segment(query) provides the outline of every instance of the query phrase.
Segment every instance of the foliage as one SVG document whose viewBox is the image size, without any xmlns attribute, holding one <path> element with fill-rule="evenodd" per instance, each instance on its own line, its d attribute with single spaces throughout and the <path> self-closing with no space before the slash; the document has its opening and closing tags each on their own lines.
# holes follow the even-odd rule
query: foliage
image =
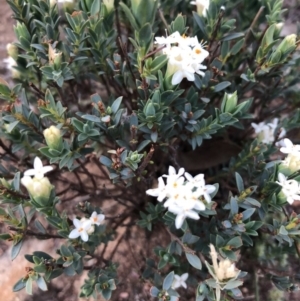
<svg viewBox="0 0 300 301">
<path fill-rule="evenodd" d="M 297 289 L 293 264 L 300 257 L 300 216 L 292 203 L 300 198 L 300 151 L 298 130 L 300 126 L 299 109 L 299 41 L 296 34 L 282 36 L 281 31 L 285 11 L 282 0 L 241 1 L 225 0 L 198 1 L 168 0 L 164 1 L 154 0 L 80 0 L 61 5 L 49 0 L 7 0 L 14 14 L 16 42 L 8 48 L 9 55 L 16 61 L 13 85 L 0 78 L 0 97 L 4 103 L 1 111 L 0 130 L 1 161 L 0 166 L 0 219 L 7 227 L 0 237 L 12 244 L 11 260 L 17 257 L 26 238 L 32 236 L 42 239 L 61 239 L 55 256 L 40 250 L 24 256 L 31 266 L 12 289 L 18 291 L 24 288 L 31 295 L 34 281 L 41 290 L 47 290 L 47 283 L 63 274 L 73 276 L 89 270 L 79 297 L 101 296 L 108 301 L 120 282 L 117 272 L 118 264 L 113 260 L 120 242 L 116 243 L 114 251 L 105 248 L 117 239 L 120 227 L 126 225 L 126 231 L 119 241 L 124 240 L 135 225 L 151 239 L 158 234 L 162 244 L 154 248 L 151 258 L 144 258 L 139 276 L 152 285 L 148 294 L 161 300 L 178 300 L 178 286 L 188 286 L 187 297 L 193 293 L 197 301 L 242 299 L 241 285 L 245 285 L 251 295 L 255 285 L 257 294 L 260 285 L 257 280 L 259 270 L 264 271 L 267 285 L 289 292 Z M 111 199 L 117 211 L 117 216 L 102 208 L 106 199 Z M 288 263 L 284 270 L 281 258 L 285 253 Z M 289 139 L 280 140 L 286 131 Z"/>
</svg>

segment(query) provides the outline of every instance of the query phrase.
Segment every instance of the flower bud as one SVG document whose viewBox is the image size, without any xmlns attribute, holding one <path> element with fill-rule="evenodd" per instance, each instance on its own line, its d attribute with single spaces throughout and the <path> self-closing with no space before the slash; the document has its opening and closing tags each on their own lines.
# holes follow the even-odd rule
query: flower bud
<svg viewBox="0 0 300 301">
<path fill-rule="evenodd" d="M 48 205 L 49 198 L 53 187 L 49 181 L 50 180 L 46 177 L 40 178 L 42 179 L 36 178 L 37 177 L 32 178 L 29 176 L 24 176 L 21 180 L 21 182 L 27 189 L 32 198 L 38 203 L 43 206 Z"/>
<path fill-rule="evenodd" d="M 18 56 L 18 47 L 13 44 L 10 43 L 6 45 L 7 52 L 9 56 L 15 60 L 17 60 Z"/>
<path fill-rule="evenodd" d="M 283 173 L 284 175 L 288 176 L 293 173 L 299 170 L 300 170 L 300 157 L 292 153 L 290 153 L 282 162 L 279 166 L 279 172 Z"/>
<path fill-rule="evenodd" d="M 62 56 L 62 52 L 57 52 L 56 50 L 52 48 L 51 44 L 49 44 L 48 53 L 49 64 L 53 66 L 57 69 L 60 69 Z"/>
<path fill-rule="evenodd" d="M 290 52 L 289 53 L 295 49 L 296 47 L 296 34 L 291 34 L 287 36 L 286 36 L 283 40 L 279 45 L 277 49 L 277 51 L 281 51 L 284 55 L 286 52 Z"/>
<path fill-rule="evenodd" d="M 90 234 L 94 233 L 95 229 L 95 227 L 96 226 L 92 225 L 87 229 L 87 233 Z M 83 223 L 86 221 L 90 220 L 84 217 L 80 219 L 80 222 Z"/>
<path fill-rule="evenodd" d="M 62 138 L 60 129 L 52 125 L 50 128 L 44 130 L 43 132 L 46 142 L 49 147 L 49 148 L 61 151 L 62 147 Z"/>
<path fill-rule="evenodd" d="M 221 111 L 224 112 L 233 113 L 236 108 L 238 99 L 237 94 L 237 92 L 232 93 L 234 94 L 229 94 L 225 93 L 225 95 L 224 95 L 221 107 Z"/>
<path fill-rule="evenodd" d="M 106 8 L 108 13 L 111 13 L 109 12 L 113 11 L 114 7 L 114 0 L 103 0 L 103 4 L 104 4 Z"/>
<path fill-rule="evenodd" d="M 208 8 L 209 10 L 210 0 L 194 0 L 196 1 L 191 1 L 191 5 L 192 4 L 196 5 L 197 9 L 198 16 L 199 15 L 205 17 L 206 17 L 207 13 Z M 222 8 L 226 9 L 225 8 L 224 6 L 223 6 L 220 8 L 223 10 Z"/>
</svg>

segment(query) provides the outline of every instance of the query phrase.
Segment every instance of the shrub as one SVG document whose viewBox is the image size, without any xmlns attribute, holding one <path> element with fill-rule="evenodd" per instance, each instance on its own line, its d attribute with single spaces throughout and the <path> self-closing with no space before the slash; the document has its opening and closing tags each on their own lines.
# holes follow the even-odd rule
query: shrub
<svg viewBox="0 0 300 301">
<path fill-rule="evenodd" d="M 280 290 L 295 291 L 293 263 L 299 260 L 300 216 L 293 201 L 300 201 L 300 147 L 295 129 L 300 128 L 299 93 L 299 55 L 297 34 L 282 36 L 283 16 L 283 0 L 224 1 L 143 0 L 82 0 L 60 4 L 47 0 L 7 0 L 16 19 L 15 32 L 18 41 L 8 47 L 8 53 L 15 62 L 14 86 L 0 80 L 0 98 L 5 101 L 1 113 L 1 176 L 0 183 L 1 199 L 0 216 L 7 229 L 0 237 L 12 243 L 12 260 L 18 255 L 25 239 L 29 236 L 45 239 L 61 239 L 55 258 L 42 249 L 24 256 L 32 265 L 14 287 L 14 292 L 25 288 L 30 295 L 34 281 L 44 291 L 51 280 L 64 274 L 71 276 L 89 271 L 80 294 L 81 298 L 100 295 L 109 300 L 118 283 L 117 264 L 111 260 L 120 244 L 115 244 L 115 249 L 106 253 L 106 246 L 116 239 L 121 227 L 126 226 L 125 234 L 119 240 L 125 240 L 128 231 L 145 231 L 150 241 L 156 236 L 162 237 L 161 245 L 155 247 L 150 258 L 142 257 L 140 276 L 153 286 L 148 293 L 162 301 L 178 299 L 177 289 L 181 286 L 195 292 L 197 301 L 242 299 L 242 292 L 259 295 L 258 271 L 263 271 L 266 285 L 271 282 Z M 115 213 L 103 207 L 108 198 Z M 108 176 L 114 186 L 109 186 Z"/>
</svg>

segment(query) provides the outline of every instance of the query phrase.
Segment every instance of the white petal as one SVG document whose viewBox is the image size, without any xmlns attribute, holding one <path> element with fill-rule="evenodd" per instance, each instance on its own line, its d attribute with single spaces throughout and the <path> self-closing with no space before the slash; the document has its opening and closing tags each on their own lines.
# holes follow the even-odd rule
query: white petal
<svg viewBox="0 0 300 301">
<path fill-rule="evenodd" d="M 153 189 L 150 189 L 146 190 L 146 194 L 147 194 L 154 197 L 158 197 L 160 192 L 161 191 L 157 188 Z"/>
<path fill-rule="evenodd" d="M 184 174 L 185 170 L 184 168 L 180 168 L 177 175 L 180 176 Z"/>
<path fill-rule="evenodd" d="M 172 85 L 176 85 L 180 83 L 183 79 L 183 72 L 180 70 L 179 70 L 173 74 L 172 81 Z"/>
<path fill-rule="evenodd" d="M 194 73 L 189 72 L 185 72 L 186 77 L 188 81 L 194 81 L 195 80 L 195 76 Z"/>
<path fill-rule="evenodd" d="M 181 281 L 181 286 L 185 288 L 186 289 L 187 288 L 187 284 L 183 281 Z"/>
<path fill-rule="evenodd" d="M 53 167 L 51 166 L 46 166 L 42 167 L 42 173 L 44 174 L 48 172 L 53 170 Z"/>
<path fill-rule="evenodd" d="M 81 227 L 85 230 L 89 230 L 92 225 L 92 221 L 89 219 L 87 220 L 85 220 L 85 221 L 81 223 Z"/>
<path fill-rule="evenodd" d="M 87 242 L 89 237 L 86 231 L 82 231 L 81 234 L 81 239 L 86 242 Z"/>
<path fill-rule="evenodd" d="M 195 204 L 194 209 L 198 210 L 203 211 L 206 209 L 205 205 L 200 201 L 196 201 Z"/>
<path fill-rule="evenodd" d="M 169 175 L 176 175 L 176 170 L 173 166 L 169 166 L 169 167 L 168 171 Z"/>
<path fill-rule="evenodd" d="M 39 157 L 35 157 L 34 162 L 33 166 L 34 164 L 34 169 L 37 170 L 42 169 L 43 167 L 43 165 L 41 159 Z"/>
<path fill-rule="evenodd" d="M 183 213 L 178 215 L 177 216 L 175 220 L 175 225 L 177 229 L 180 229 L 186 217 Z"/>
<path fill-rule="evenodd" d="M 73 239 L 77 238 L 81 235 L 77 229 L 74 229 L 70 232 L 69 237 L 69 238 Z"/>
<path fill-rule="evenodd" d="M 186 214 L 185 215 L 190 218 L 192 219 L 199 220 L 200 218 L 198 214 L 199 213 L 197 213 L 194 211 L 188 211 L 184 213 Z"/>
<path fill-rule="evenodd" d="M 73 219 L 73 224 L 76 228 L 80 228 L 81 226 L 81 221 L 76 218 Z"/>
<path fill-rule="evenodd" d="M 34 169 L 28 169 L 30 170 L 26 170 L 24 173 L 24 176 L 35 176 L 36 172 L 36 170 Z"/>
<path fill-rule="evenodd" d="M 280 173 L 278 175 L 278 179 L 281 184 L 284 184 L 286 180 L 286 178 L 284 174 Z"/>
<path fill-rule="evenodd" d="M 186 281 L 188 279 L 189 275 L 188 273 L 185 273 L 181 275 L 181 279 L 182 281 Z"/>
<path fill-rule="evenodd" d="M 184 173 L 186 174 L 184 174 L 187 180 L 187 181 L 192 182 L 194 179 L 192 175 L 187 172 Z"/>
</svg>

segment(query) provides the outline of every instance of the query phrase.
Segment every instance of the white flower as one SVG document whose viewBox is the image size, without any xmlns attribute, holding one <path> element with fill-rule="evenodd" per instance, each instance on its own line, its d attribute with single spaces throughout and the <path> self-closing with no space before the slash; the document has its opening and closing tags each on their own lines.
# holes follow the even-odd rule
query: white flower
<svg viewBox="0 0 300 301">
<path fill-rule="evenodd" d="M 205 185 L 204 174 L 198 174 L 197 176 L 193 177 L 188 173 L 186 171 L 185 176 L 186 178 L 190 184 L 197 188 L 196 194 L 200 196 L 203 196 L 208 203 L 212 202 L 211 201 L 211 199 L 210 194 L 214 192 L 216 189 L 217 188 L 213 185 Z"/>
<path fill-rule="evenodd" d="M 194 206 L 195 205 L 193 200 L 185 200 L 180 206 L 176 204 L 171 204 L 168 209 L 168 210 L 176 215 L 177 215 L 175 221 L 175 225 L 177 229 L 180 229 L 185 219 L 188 217 L 192 219 L 198 220 L 200 218 L 197 212 L 193 210 Z"/>
<path fill-rule="evenodd" d="M 282 140 L 285 146 L 281 147 L 280 150 L 282 153 L 291 154 L 295 154 L 300 156 L 300 145 L 294 145 L 291 141 L 291 140 L 286 138 Z"/>
<path fill-rule="evenodd" d="M 158 180 L 158 188 L 152 189 L 148 189 L 146 192 L 146 194 L 156 197 L 159 202 L 161 202 L 166 198 L 167 194 L 166 186 L 164 182 L 162 177 L 159 177 Z"/>
<path fill-rule="evenodd" d="M 44 174 L 54 169 L 53 168 L 52 166 L 43 166 L 43 164 L 40 158 L 39 157 L 35 157 L 34 162 L 34 169 L 30 169 L 24 172 L 24 176 L 35 176 L 36 179 L 42 179 L 44 176 Z"/>
<path fill-rule="evenodd" d="M 189 274 L 187 273 L 185 273 L 180 276 L 176 274 L 174 275 L 174 279 L 172 284 L 172 288 L 175 289 L 176 289 L 182 286 L 183 287 L 186 289 L 187 288 L 186 279 L 187 281 Z"/>
<path fill-rule="evenodd" d="M 287 200 L 287 202 L 291 204 L 296 200 L 300 201 L 300 190 L 299 183 L 295 180 L 287 180 L 287 178 L 281 173 L 278 174 L 278 180 L 280 180 L 275 182 L 281 186 L 282 186 L 282 190 L 281 188 L 282 193 L 286 196 Z"/>
<path fill-rule="evenodd" d="M 3 61 L 6 65 L 8 70 L 12 70 L 15 65 L 16 67 L 16 61 L 11 57 L 9 57 L 3 60 Z"/>
<path fill-rule="evenodd" d="M 205 18 L 206 16 L 208 8 L 209 10 L 210 0 L 197 0 L 195 1 L 191 1 L 190 4 L 198 6 L 197 7 L 197 13 L 201 16 L 202 14 Z"/>
<path fill-rule="evenodd" d="M 168 175 L 163 175 L 163 177 L 170 178 L 174 177 L 177 178 L 183 175 L 185 170 L 183 169 L 185 168 L 180 168 L 178 172 L 179 173 L 177 173 L 175 168 L 173 166 L 169 166 L 168 173 Z"/>
<path fill-rule="evenodd" d="M 266 124 L 265 122 L 260 122 L 259 124 L 253 123 L 251 123 L 251 124 L 255 131 L 258 137 L 258 140 L 262 142 L 263 143 L 269 144 L 273 142 L 274 142 L 275 138 L 274 136 L 276 128 L 278 127 L 278 118 L 274 118 L 272 122 Z M 277 137 L 280 138 L 281 138 L 285 136 L 286 132 L 284 128 L 280 128 L 281 131 L 279 136 Z"/>
<path fill-rule="evenodd" d="M 172 85 L 177 85 L 185 78 L 189 81 L 195 81 L 195 73 L 204 76 L 204 72 L 200 70 L 205 70 L 207 67 L 201 64 L 209 54 L 204 48 L 203 44 L 199 43 L 197 36 L 192 37 L 184 36 L 186 35 L 181 36 L 178 31 L 177 31 L 166 37 L 155 37 L 155 43 L 161 45 L 166 45 L 166 47 L 161 51 L 168 56 L 168 64 L 166 74 L 166 78 L 172 77 L 171 81 Z"/>
<path fill-rule="evenodd" d="M 91 216 L 90 219 L 93 225 L 94 225 L 94 224 L 98 226 L 104 221 L 105 217 L 106 216 L 102 214 L 98 214 L 96 213 L 98 212 L 94 211 Z"/>
<path fill-rule="evenodd" d="M 83 241 L 86 242 L 88 241 L 89 235 L 88 233 L 92 225 L 92 221 L 89 219 L 83 219 L 82 221 L 75 218 L 73 219 L 73 223 L 75 227 L 76 228 L 72 230 L 69 235 L 69 238 L 74 239 L 79 237 L 80 236 Z"/>
</svg>

